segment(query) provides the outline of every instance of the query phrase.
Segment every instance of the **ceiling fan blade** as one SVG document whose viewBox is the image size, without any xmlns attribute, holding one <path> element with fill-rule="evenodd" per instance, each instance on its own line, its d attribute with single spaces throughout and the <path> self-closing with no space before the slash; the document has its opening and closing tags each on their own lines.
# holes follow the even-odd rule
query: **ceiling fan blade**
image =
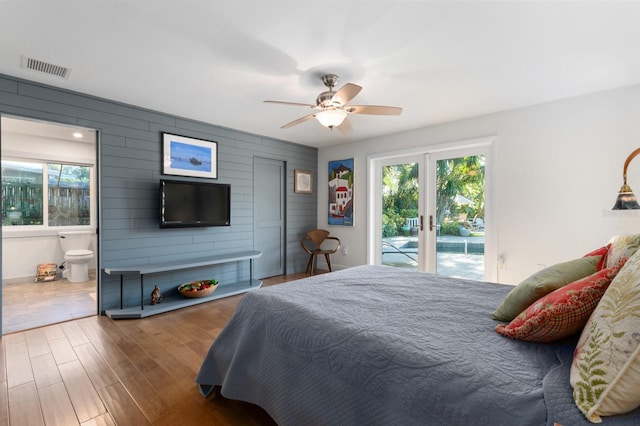
<svg viewBox="0 0 640 426">
<path fill-rule="evenodd" d="M 310 114 L 306 116 L 297 119 L 289 123 L 288 123 L 281 127 L 283 129 L 289 128 L 314 118 L 316 114 L 315 112 L 314 114 Z"/>
<path fill-rule="evenodd" d="M 337 128 L 343 135 L 347 135 L 351 133 L 353 129 L 350 122 L 346 117 L 343 121 Z"/>
<path fill-rule="evenodd" d="M 350 105 L 344 108 L 348 112 L 354 114 L 380 115 L 400 115 L 402 111 L 401 107 L 384 106 L 370 105 Z"/>
<path fill-rule="evenodd" d="M 316 108 L 316 105 L 304 103 L 300 103 L 292 102 L 280 101 L 266 100 L 262 102 L 269 103 L 273 103 L 287 105 L 298 106 L 302 106 L 312 108 Z"/>
<path fill-rule="evenodd" d="M 347 83 L 342 87 L 333 95 L 332 100 L 334 102 L 338 102 L 343 106 L 356 96 L 362 89 L 362 87 L 351 83 Z"/>
</svg>

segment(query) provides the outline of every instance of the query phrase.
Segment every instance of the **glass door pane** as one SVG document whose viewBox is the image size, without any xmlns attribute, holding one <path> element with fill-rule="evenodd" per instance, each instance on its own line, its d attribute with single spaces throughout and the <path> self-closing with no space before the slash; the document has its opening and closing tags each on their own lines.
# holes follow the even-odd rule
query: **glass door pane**
<svg viewBox="0 0 640 426">
<path fill-rule="evenodd" d="M 436 230 L 436 272 L 442 275 L 479 280 L 484 280 L 484 218 L 485 196 L 485 157 L 481 155 L 471 155 L 462 157 L 435 159 L 436 183 L 436 212 L 435 216 Z"/>
<path fill-rule="evenodd" d="M 382 264 L 392 266 L 418 270 L 420 269 L 420 171 L 420 160 L 382 166 L 382 181 L 381 185 L 382 209 L 381 217 L 382 221 Z"/>
</svg>

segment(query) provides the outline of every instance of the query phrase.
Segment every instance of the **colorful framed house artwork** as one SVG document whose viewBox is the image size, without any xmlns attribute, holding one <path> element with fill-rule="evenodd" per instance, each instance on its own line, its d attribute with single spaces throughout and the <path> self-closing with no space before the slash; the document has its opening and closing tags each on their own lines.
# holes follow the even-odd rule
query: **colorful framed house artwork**
<svg viewBox="0 0 640 426">
<path fill-rule="evenodd" d="M 354 158 L 342 160 L 329 161 L 328 166 L 328 225 L 354 226 L 353 192 L 354 174 Z"/>
</svg>

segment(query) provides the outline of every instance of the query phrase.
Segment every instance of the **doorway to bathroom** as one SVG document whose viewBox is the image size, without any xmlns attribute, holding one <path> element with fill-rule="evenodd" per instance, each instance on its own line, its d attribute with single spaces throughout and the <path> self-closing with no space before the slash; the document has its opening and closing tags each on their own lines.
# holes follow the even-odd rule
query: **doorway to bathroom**
<svg viewBox="0 0 640 426">
<path fill-rule="evenodd" d="M 97 314 L 98 304 L 97 277 L 97 177 L 96 162 L 97 132 L 93 129 L 13 117 L 1 116 L 0 121 L 1 132 L 2 188 L 2 253 L 1 332 L 5 334 Z M 62 247 L 60 234 L 67 232 L 90 232 L 88 247 L 72 247 L 86 251 L 84 256 L 66 255 Z M 74 274 L 71 280 L 68 272 L 87 270 L 87 274 Z"/>
</svg>

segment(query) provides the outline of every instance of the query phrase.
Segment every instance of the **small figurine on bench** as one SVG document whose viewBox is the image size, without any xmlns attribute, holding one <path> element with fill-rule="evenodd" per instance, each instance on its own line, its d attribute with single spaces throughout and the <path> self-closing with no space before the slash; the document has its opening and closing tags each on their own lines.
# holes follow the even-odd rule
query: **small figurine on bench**
<svg viewBox="0 0 640 426">
<path fill-rule="evenodd" d="M 162 295 L 158 287 L 156 286 L 155 285 L 154 289 L 151 294 L 151 305 L 154 305 L 160 303 L 162 300 Z"/>
</svg>

